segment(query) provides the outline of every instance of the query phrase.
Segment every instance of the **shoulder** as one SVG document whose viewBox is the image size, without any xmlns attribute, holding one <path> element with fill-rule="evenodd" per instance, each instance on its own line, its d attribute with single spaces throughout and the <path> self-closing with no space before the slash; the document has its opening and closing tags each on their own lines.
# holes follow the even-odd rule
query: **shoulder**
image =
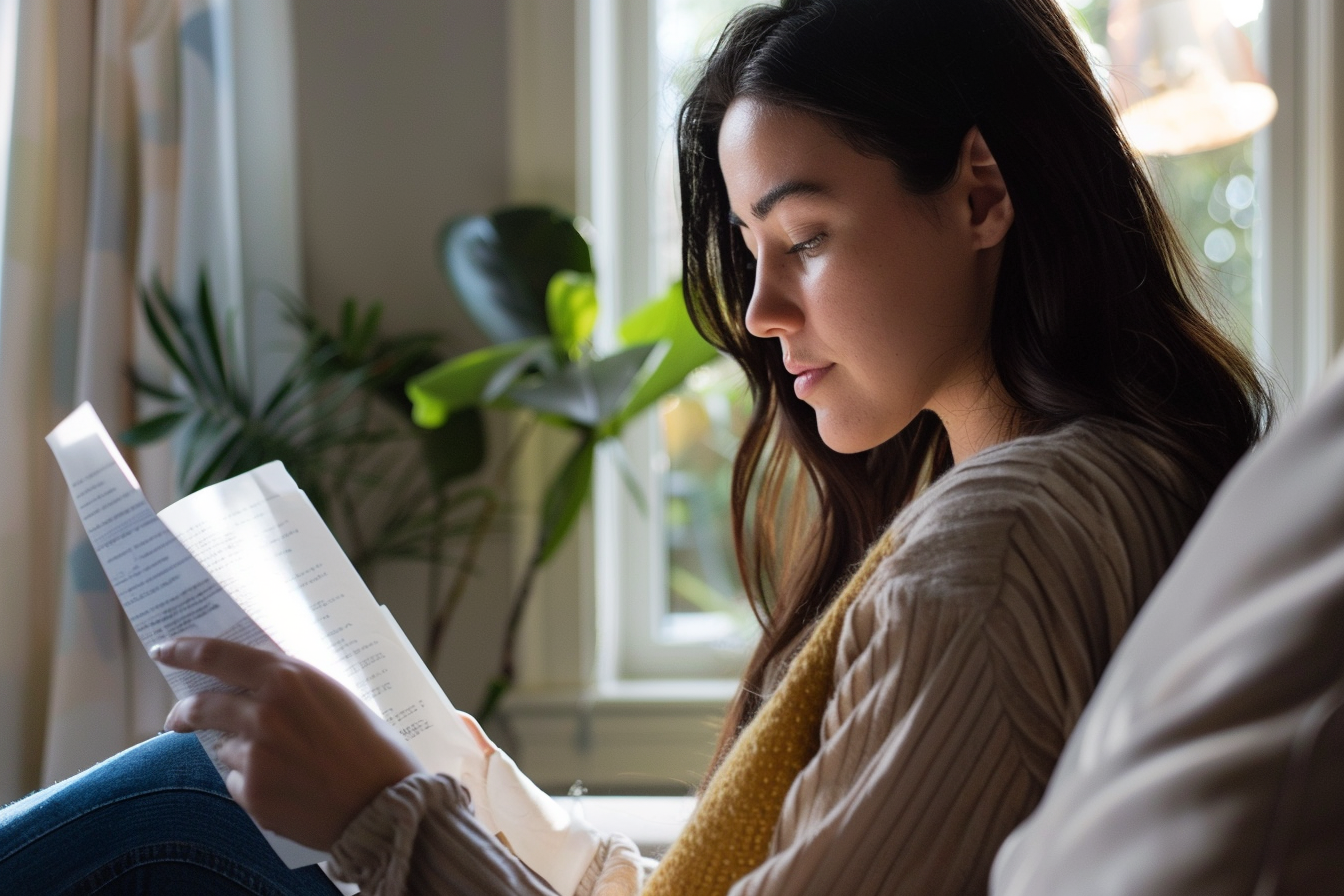
<svg viewBox="0 0 1344 896">
<path fill-rule="evenodd" d="M 1201 489 L 1179 464 L 1131 430 L 1105 421 L 1083 420 L 1045 434 L 1017 439 L 984 451 L 949 471 L 892 522 L 893 547 L 848 611 L 836 662 L 837 695 L 853 703 L 869 683 L 897 673 L 910 689 L 952 694 L 969 681 L 986 682 L 1023 741 L 1023 758 L 1042 782 L 1116 644 L 1191 530 L 1205 502 Z"/>
<path fill-rule="evenodd" d="M 1088 517 L 1114 512 L 1116 500 L 1125 505 L 1156 496 L 1169 496 L 1179 501 L 1197 501 L 1195 483 L 1180 465 L 1131 427 L 1100 418 L 1085 418 L 1046 433 L 1014 439 L 986 449 L 949 471 L 909 508 L 909 522 L 933 523 L 945 518 L 998 513 L 1020 518 L 1034 513 L 1071 514 Z"/>
<path fill-rule="evenodd" d="M 1086 418 L 1046 433 L 1018 438 L 987 449 L 953 468 L 893 520 L 897 547 L 875 579 L 909 585 L 898 590 L 914 597 L 983 599 L 997 597 L 1004 588 L 1005 566 L 1025 562 L 1036 575 L 1053 568 L 1083 569 L 1129 563 L 1129 554 L 1141 554 L 1144 567 L 1168 562 L 1201 511 L 1206 497 L 1190 475 L 1174 460 L 1132 429 L 1103 419 Z"/>
</svg>

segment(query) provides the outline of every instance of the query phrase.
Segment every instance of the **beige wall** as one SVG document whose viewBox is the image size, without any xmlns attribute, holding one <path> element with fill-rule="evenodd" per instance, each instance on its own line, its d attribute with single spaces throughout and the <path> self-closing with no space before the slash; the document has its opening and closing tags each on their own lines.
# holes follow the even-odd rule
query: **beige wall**
<svg viewBox="0 0 1344 896">
<path fill-rule="evenodd" d="M 490 0 L 294 0 L 294 17 L 303 247 L 308 300 L 327 314 L 348 294 L 386 301 L 389 326 L 401 330 L 426 326 L 450 328 L 460 349 L 477 345 L 481 338 L 453 303 L 437 267 L 434 246 L 437 230 L 448 216 L 490 208 L 506 199 L 508 157 L 506 23 L 505 3 Z"/>
<path fill-rule="evenodd" d="M 388 333 L 433 327 L 450 333 L 449 351 L 455 353 L 482 345 L 483 338 L 455 304 L 437 266 L 436 233 L 450 215 L 489 209 L 506 201 L 509 167 L 507 21 L 506 4 L 497 0 L 294 0 L 294 11 L 302 247 L 307 299 L 328 322 L 345 296 L 383 300 Z M 473 708 L 496 659 L 508 584 L 509 538 L 503 525 L 488 546 L 480 575 L 454 626 L 438 672 L 452 700 L 468 709 Z M 378 598 L 390 607 L 417 645 L 424 627 L 423 578 L 416 569 L 381 570 L 371 584 Z"/>
</svg>

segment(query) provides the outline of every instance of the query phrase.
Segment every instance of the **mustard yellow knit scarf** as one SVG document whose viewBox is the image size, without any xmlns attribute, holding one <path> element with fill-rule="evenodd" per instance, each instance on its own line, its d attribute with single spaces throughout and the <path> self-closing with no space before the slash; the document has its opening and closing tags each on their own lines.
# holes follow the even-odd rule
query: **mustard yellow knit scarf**
<svg viewBox="0 0 1344 896">
<path fill-rule="evenodd" d="M 833 688 L 834 669 L 844 615 L 880 563 L 893 550 L 894 538 L 889 530 L 867 555 L 863 564 L 823 617 L 790 665 L 781 684 L 746 727 L 712 779 L 687 826 L 668 851 L 644 889 L 643 896 L 724 896 L 733 883 L 765 861 L 788 789 L 819 748 L 821 719 Z"/>
</svg>

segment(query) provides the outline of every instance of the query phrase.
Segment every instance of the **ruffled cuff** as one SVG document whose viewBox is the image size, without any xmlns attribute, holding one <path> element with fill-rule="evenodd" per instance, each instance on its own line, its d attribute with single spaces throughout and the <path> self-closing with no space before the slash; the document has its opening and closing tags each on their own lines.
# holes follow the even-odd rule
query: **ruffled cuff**
<svg viewBox="0 0 1344 896">
<path fill-rule="evenodd" d="M 656 866 L 656 862 L 642 856 L 634 843 L 623 834 L 608 834 L 603 839 L 574 891 L 575 896 L 630 896 L 639 892 Z"/>
<path fill-rule="evenodd" d="M 495 825 L 517 857 L 542 877 L 562 896 L 575 894 L 582 878 L 599 849 L 603 839 L 594 829 L 561 807 L 521 772 L 511 758 L 497 750 L 488 757 L 485 784 L 485 800 Z"/>
</svg>

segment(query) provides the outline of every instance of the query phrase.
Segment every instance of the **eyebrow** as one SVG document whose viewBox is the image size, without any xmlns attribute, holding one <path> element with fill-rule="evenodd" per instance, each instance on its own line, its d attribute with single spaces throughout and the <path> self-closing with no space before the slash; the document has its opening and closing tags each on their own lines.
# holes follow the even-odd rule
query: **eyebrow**
<svg viewBox="0 0 1344 896">
<path fill-rule="evenodd" d="M 828 189 L 819 184 L 802 181 L 786 181 L 771 188 L 754 203 L 751 208 L 752 215 L 758 220 L 763 220 L 782 199 L 797 195 L 825 195 L 829 193 Z M 743 226 L 745 222 L 731 209 L 728 216 L 731 226 Z"/>
</svg>

